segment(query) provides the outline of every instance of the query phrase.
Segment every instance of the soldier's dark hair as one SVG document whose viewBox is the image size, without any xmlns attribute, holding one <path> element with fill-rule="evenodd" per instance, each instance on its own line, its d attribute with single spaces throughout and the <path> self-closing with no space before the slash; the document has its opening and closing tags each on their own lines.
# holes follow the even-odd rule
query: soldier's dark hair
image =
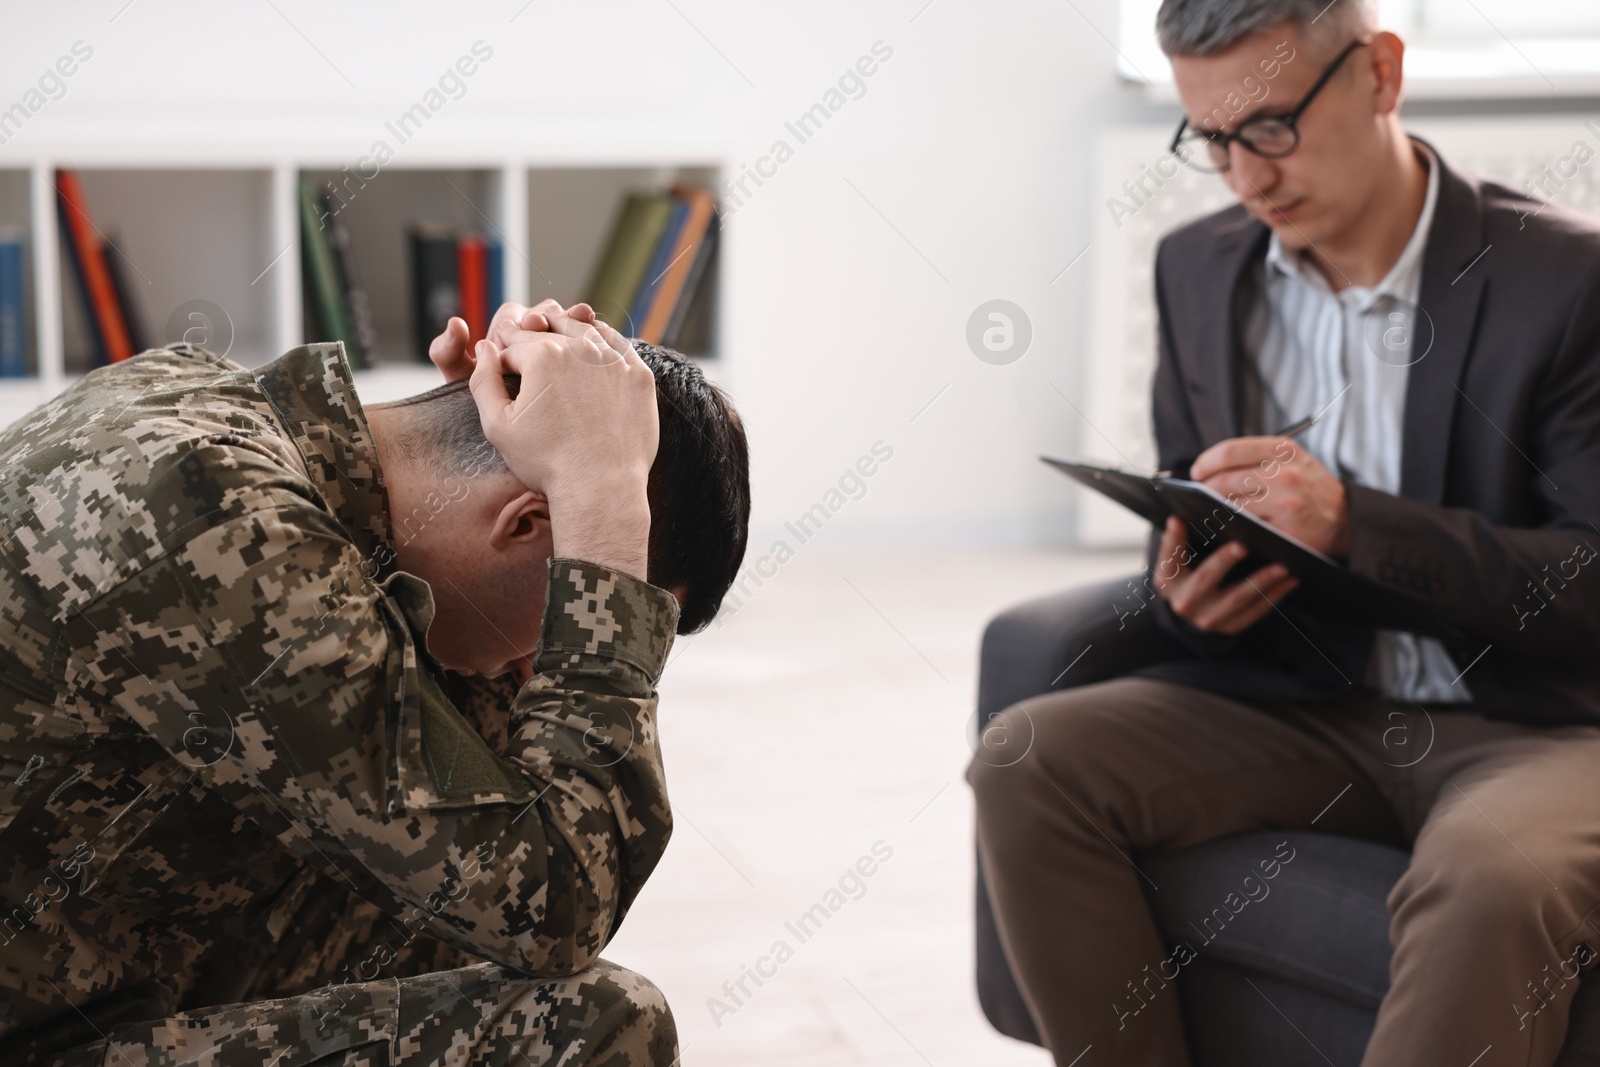
<svg viewBox="0 0 1600 1067">
<path fill-rule="evenodd" d="M 1341 47 L 1357 34 L 1377 26 L 1376 0 L 1236 0 L 1164 0 L 1157 15 L 1156 28 L 1161 48 L 1167 55 L 1202 56 L 1214 54 L 1253 34 L 1290 22 L 1311 34 L 1329 37 L 1332 48 Z"/>
<path fill-rule="evenodd" d="M 725 393 L 707 380 L 699 367 L 681 353 L 635 340 L 631 344 L 655 376 L 660 442 L 646 486 L 651 514 L 647 580 L 660 588 L 685 587 L 678 633 L 694 633 L 710 624 L 735 578 L 747 546 L 750 505 L 748 445 L 742 422 Z M 485 435 L 466 379 L 386 406 L 414 408 L 396 442 L 410 460 L 433 465 L 443 473 L 473 476 L 508 471 L 507 465 Z M 521 378 L 506 376 L 509 395 L 516 397 Z"/>
</svg>

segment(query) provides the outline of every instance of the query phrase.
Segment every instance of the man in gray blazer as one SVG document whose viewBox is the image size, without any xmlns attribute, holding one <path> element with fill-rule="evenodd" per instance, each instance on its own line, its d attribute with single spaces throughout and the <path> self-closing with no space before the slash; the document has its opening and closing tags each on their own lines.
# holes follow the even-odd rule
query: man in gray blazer
<svg viewBox="0 0 1600 1067">
<path fill-rule="evenodd" d="M 973 763 L 979 841 L 1002 941 L 1038 1029 L 1059 1064 L 1134 1066 L 1188 1063 L 1173 979 L 1205 943 L 1163 945 L 1130 856 L 1268 828 L 1314 829 L 1412 846 L 1412 866 L 1391 894 L 1392 982 L 1363 1062 L 1367 1067 L 1551 1065 L 1562 1045 L 1575 974 L 1600 947 L 1600 327 L 1600 224 L 1454 170 L 1430 146 L 1407 136 L 1398 118 L 1404 43 L 1377 26 L 1374 0 L 1165 0 L 1157 24 L 1187 116 L 1172 146 L 1193 165 L 1219 172 L 1240 203 L 1167 236 L 1156 261 L 1160 348 L 1153 409 L 1161 464 L 1242 500 L 1255 514 L 1412 606 L 1404 620 L 1320 602 L 1282 567 L 1249 564 L 1241 545 L 1212 543 L 1174 519 L 1151 546 L 1148 600 L 1124 639 L 1148 641 L 1158 662 L 1123 678 L 1039 697 L 1008 709 L 988 729 L 1033 738 L 1027 756 L 1010 766 Z M 1278 432 L 1311 416 L 1316 422 L 1291 440 Z M 1263 856 L 1261 875 L 1290 861 Z"/>
</svg>

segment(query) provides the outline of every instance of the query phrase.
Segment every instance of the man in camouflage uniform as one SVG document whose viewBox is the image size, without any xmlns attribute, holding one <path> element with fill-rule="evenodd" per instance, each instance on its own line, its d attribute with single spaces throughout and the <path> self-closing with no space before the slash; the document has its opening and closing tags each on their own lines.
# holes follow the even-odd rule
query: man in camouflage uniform
<svg viewBox="0 0 1600 1067">
<path fill-rule="evenodd" d="M 76 1065 L 536 1064 L 667 1065 L 676 1062 L 676 1032 L 663 995 L 644 978 L 598 959 L 667 844 L 671 822 L 656 734 L 655 686 L 679 623 L 681 591 L 646 584 L 641 540 L 599 562 L 549 557 L 536 653 L 513 673 L 450 673 L 424 642 L 437 607 L 428 581 L 398 568 L 389 497 L 395 482 L 338 345 L 306 345 L 253 372 L 182 344 L 96 371 L 0 435 L 0 940 L 0 1063 Z M 520 478 L 518 449 L 538 438 L 530 401 L 512 403 L 495 368 L 568 388 L 562 362 L 604 351 L 611 365 L 589 370 L 631 376 L 619 396 L 638 396 L 641 356 L 612 330 L 556 310 L 511 309 L 510 347 L 480 349 L 471 386 L 490 438 Z M 625 413 L 639 424 L 630 471 L 656 456 L 655 403 Z M 530 341 L 525 326 L 547 330 L 548 343 Z M 733 494 L 748 514 L 747 480 Z"/>
</svg>

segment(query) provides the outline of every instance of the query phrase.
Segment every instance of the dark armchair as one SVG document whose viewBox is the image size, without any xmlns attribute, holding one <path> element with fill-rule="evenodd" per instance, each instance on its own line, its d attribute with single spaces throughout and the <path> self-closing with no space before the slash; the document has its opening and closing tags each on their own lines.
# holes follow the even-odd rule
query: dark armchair
<svg viewBox="0 0 1600 1067">
<path fill-rule="evenodd" d="M 1288 901 L 1282 908 L 1248 909 L 1176 979 L 1195 1067 L 1356 1067 L 1362 1056 L 1389 980 L 1387 893 L 1407 866 L 1408 853 L 1390 846 L 1319 833 L 1240 835 L 1178 852 L 1143 855 L 1138 861 L 1164 889 L 1149 896 L 1159 928 L 1176 943 L 1191 915 L 1205 911 L 1238 880 L 1235 873 L 1288 837 L 1297 855 L 1272 891 Z M 992 619 L 983 636 L 978 703 L 979 723 L 1022 699 L 1056 689 L 1095 683 L 1183 653 L 1145 613 L 1124 630 L 1112 605 L 1133 602 L 1126 578 L 1024 603 Z M 979 861 L 976 889 L 977 983 L 982 1010 L 998 1031 L 1019 1040 L 1040 1043 L 999 941 Z M 1581 981 L 1559 1067 L 1600 1067 L 1600 983 L 1590 971 Z M 1089 644 L 1099 647 L 1094 657 L 1077 658 Z"/>
</svg>

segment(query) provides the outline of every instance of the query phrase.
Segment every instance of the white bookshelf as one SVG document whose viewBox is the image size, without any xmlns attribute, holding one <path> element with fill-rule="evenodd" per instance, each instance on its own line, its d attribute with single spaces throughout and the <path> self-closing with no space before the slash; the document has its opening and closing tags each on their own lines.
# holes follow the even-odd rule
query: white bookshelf
<svg viewBox="0 0 1600 1067">
<path fill-rule="evenodd" d="M 300 177 L 353 173 L 370 140 L 366 123 L 353 132 L 310 124 L 301 137 L 281 128 L 258 140 L 241 130 L 197 153 L 191 136 L 162 150 L 162 137 L 85 129 L 25 155 L 0 156 L 0 228 L 21 228 L 29 244 L 31 378 L 0 380 L 0 426 L 53 395 L 92 365 L 87 319 L 61 245 L 54 182 L 57 167 L 77 170 L 95 224 L 123 253 L 136 313 L 152 348 L 180 338 L 180 326 L 168 327 L 172 314 L 198 300 L 220 309 L 232 336 L 228 358 L 255 367 L 305 341 L 298 194 Z M 437 374 L 415 351 L 405 233 L 414 222 L 435 221 L 493 236 L 503 244 L 503 299 L 580 301 L 625 193 L 686 183 L 715 190 L 726 163 L 722 153 L 707 147 L 637 143 L 626 149 L 576 143 L 538 154 L 485 157 L 480 148 L 505 136 L 465 129 L 448 140 L 437 137 L 426 152 L 409 144 L 360 187 L 345 208 L 361 282 L 369 294 L 380 339 L 379 366 L 357 373 L 362 398 L 375 402 L 409 395 L 437 384 Z M 707 361 L 719 356 L 726 240 L 711 285 L 714 310 L 710 344 L 685 354 Z M 264 139 L 294 144 L 297 151 L 262 154 Z"/>
</svg>

